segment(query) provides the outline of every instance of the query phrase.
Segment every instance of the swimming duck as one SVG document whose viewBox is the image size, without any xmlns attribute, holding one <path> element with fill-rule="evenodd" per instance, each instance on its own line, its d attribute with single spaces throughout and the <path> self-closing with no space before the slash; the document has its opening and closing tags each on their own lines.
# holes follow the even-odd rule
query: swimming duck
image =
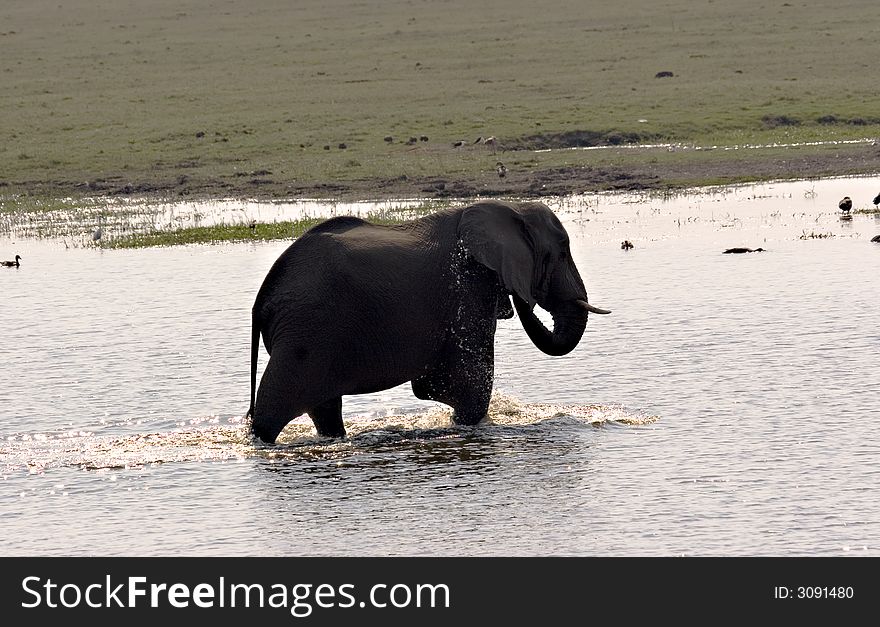
<svg viewBox="0 0 880 627">
<path fill-rule="evenodd" d="M 19 267 L 20 265 L 19 259 L 20 260 L 21 259 L 20 255 L 16 255 L 14 261 L 4 261 L 0 262 L 0 266 L 1 265 L 5 267 Z"/>
<path fill-rule="evenodd" d="M 761 247 L 754 249 L 743 247 L 735 247 L 723 251 L 723 254 L 734 254 L 743 253 L 758 252 L 762 252 L 765 250 Z"/>
<path fill-rule="evenodd" d="M 879 194 L 873 199 L 873 204 L 875 205 L 875 209 L 879 204 L 880 206 L 880 194 Z"/>
<path fill-rule="evenodd" d="M 634 245 L 628 240 L 624 240 L 621 244 L 621 249 L 626 250 L 628 250 L 634 248 Z"/>
<path fill-rule="evenodd" d="M 880 235 L 875 235 L 871 240 L 871 242 L 878 243 L 880 243 Z"/>
<path fill-rule="evenodd" d="M 840 200 L 838 205 L 840 210 L 845 213 L 849 212 L 852 208 L 852 201 L 849 196 L 845 196 L 844 198 Z"/>
</svg>

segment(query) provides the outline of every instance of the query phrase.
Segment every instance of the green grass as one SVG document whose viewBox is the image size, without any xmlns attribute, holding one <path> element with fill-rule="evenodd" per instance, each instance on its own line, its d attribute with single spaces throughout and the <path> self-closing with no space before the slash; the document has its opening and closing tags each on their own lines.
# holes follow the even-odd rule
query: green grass
<svg viewBox="0 0 880 627">
<path fill-rule="evenodd" d="M 268 223 L 254 223 L 253 227 L 246 224 L 221 224 L 210 226 L 148 231 L 103 239 L 96 243 L 97 247 L 114 249 L 195 244 L 213 244 L 225 242 L 259 241 L 297 238 L 314 226 L 328 218 L 307 217 L 301 219 Z M 422 202 L 408 208 L 386 209 L 368 212 L 363 218 L 374 224 L 391 225 L 428 214 L 447 204 L 431 202 Z"/>
<path fill-rule="evenodd" d="M 247 225 L 230 225 L 224 224 L 212 226 L 186 228 L 128 235 L 99 242 L 101 248 L 140 248 L 144 247 L 231 242 L 258 240 L 292 239 L 301 235 L 310 228 L 324 220 L 316 218 L 305 218 L 300 220 L 263 224 L 256 224 L 253 230 Z"/>
<path fill-rule="evenodd" d="M 581 130 L 601 136 L 713 145 L 844 140 L 880 136 L 880 94 L 871 78 L 876 62 L 876 35 L 869 25 L 880 22 L 880 5 L 873 0 L 824 3 L 701 0 L 586 2 L 579 0 L 467 2 L 320 0 L 233 2 L 158 0 L 141 3 L 31 0 L 0 7 L 0 182 L 9 188 L 88 195 L 110 181 L 129 185 L 133 192 L 180 180 L 229 182 L 257 178 L 286 182 L 289 193 L 314 183 L 433 176 L 451 179 L 492 171 L 496 157 L 485 147 L 452 148 L 453 141 L 495 135 L 503 147 L 521 145 L 523 138 Z M 504 158 L 526 168 L 648 159 L 639 153 L 563 152 L 506 154 Z M 408 137 L 423 135 L 430 141 L 406 145 Z M 653 78 L 662 69 L 674 72 L 673 78 Z"/>
</svg>

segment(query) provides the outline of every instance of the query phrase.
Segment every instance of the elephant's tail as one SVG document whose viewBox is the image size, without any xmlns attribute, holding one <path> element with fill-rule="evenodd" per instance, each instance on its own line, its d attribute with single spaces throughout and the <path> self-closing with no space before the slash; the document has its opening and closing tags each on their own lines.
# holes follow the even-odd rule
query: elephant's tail
<svg viewBox="0 0 880 627">
<path fill-rule="evenodd" d="M 255 308 L 252 314 L 251 354 L 250 385 L 250 405 L 246 417 L 253 419 L 255 405 L 257 364 L 259 351 L 260 331 L 260 322 Z"/>
</svg>

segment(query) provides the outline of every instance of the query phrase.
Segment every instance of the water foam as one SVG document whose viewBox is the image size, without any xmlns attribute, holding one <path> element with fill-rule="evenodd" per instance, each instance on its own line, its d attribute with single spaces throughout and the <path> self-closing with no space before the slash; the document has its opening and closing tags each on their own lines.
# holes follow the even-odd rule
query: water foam
<svg viewBox="0 0 880 627">
<path fill-rule="evenodd" d="M 331 440 L 316 436 L 312 423 L 306 418 L 298 418 L 285 428 L 276 445 L 266 445 L 253 440 L 244 421 L 240 418 L 202 420 L 196 419 L 192 425 L 176 430 L 121 436 L 98 435 L 87 431 L 64 432 L 51 434 L 17 434 L 8 437 L 0 447 L 0 467 L 5 473 L 25 471 L 34 474 L 53 468 L 70 467 L 86 470 L 133 469 L 174 462 L 213 462 L 242 461 L 254 458 L 308 458 L 346 455 L 403 441 L 428 442 L 441 439 L 468 437 L 476 431 L 487 437 L 503 429 L 559 428 L 561 424 L 576 428 L 609 424 L 633 426 L 652 424 L 658 417 L 633 412 L 619 406 L 524 403 L 512 396 L 496 392 L 491 401 L 487 418 L 476 427 L 454 426 L 451 409 L 439 407 L 422 412 L 376 416 L 354 416 L 346 419 L 348 437 L 343 440 Z"/>
</svg>

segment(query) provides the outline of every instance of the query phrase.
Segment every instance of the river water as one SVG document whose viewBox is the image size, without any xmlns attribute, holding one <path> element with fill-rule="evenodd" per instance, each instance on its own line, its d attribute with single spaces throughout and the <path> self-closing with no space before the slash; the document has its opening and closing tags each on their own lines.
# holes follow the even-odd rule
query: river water
<svg viewBox="0 0 880 627">
<path fill-rule="evenodd" d="M 880 178 L 845 178 L 694 190 L 674 197 L 606 193 L 547 200 L 565 224 L 592 303 L 613 310 L 610 316 L 592 316 L 579 348 L 565 357 L 546 357 L 530 344 L 517 319 L 501 321 L 496 338 L 496 392 L 487 421 L 475 428 L 454 427 L 444 407 L 415 399 L 408 386 L 343 400 L 349 437 L 343 441 L 318 440 L 308 419 L 293 422 L 275 446 L 254 446 L 241 421 L 249 396 L 249 310 L 263 277 L 288 241 L 103 251 L 56 238 L 0 235 L 1 257 L 23 256 L 21 268 L 0 270 L 0 555 L 353 555 L 598 555 L 603 556 L 880 555 L 880 448 L 874 427 L 880 416 L 880 330 L 877 300 L 880 271 L 880 215 L 860 213 L 841 221 L 836 201 L 849 194 L 857 208 L 870 209 Z M 201 213 L 238 211 L 257 218 L 303 208 L 252 204 L 234 210 L 221 203 Z M 720 254 L 731 246 L 763 247 L 765 253 Z"/>
</svg>

